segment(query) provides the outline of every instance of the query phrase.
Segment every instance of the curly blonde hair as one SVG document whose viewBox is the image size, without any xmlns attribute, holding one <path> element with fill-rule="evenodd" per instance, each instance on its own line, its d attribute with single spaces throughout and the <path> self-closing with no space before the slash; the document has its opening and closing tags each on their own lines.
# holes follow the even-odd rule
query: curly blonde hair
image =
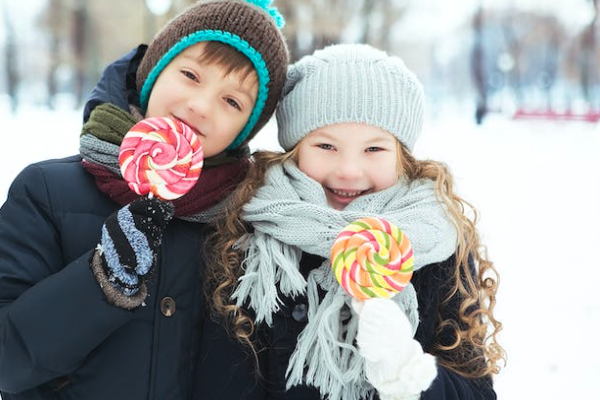
<svg viewBox="0 0 600 400">
<path fill-rule="evenodd" d="M 461 299 L 458 320 L 438 318 L 437 331 L 451 327 L 456 340 L 450 344 L 435 343 L 432 352 L 437 356 L 439 364 L 465 377 L 478 378 L 499 373 L 501 361 L 505 361 L 505 353 L 496 338 L 503 325 L 493 316 L 499 279 L 497 271 L 488 259 L 485 247 L 481 245 L 479 235 L 476 229 L 477 213 L 473 206 L 454 193 L 452 177 L 447 167 L 442 163 L 430 160 L 418 161 L 398 140 L 397 145 L 399 175 L 403 175 L 410 181 L 418 179 L 430 179 L 436 183 L 436 193 L 440 202 L 444 204 L 459 234 L 455 260 L 455 283 L 443 302 L 448 302 L 457 295 Z M 263 183 L 266 172 L 271 166 L 291 160 L 297 160 L 297 147 L 286 153 L 258 152 L 253 155 L 253 164 L 244 180 L 230 197 L 223 217 L 216 224 L 216 232 L 209 241 L 212 257 L 209 261 L 206 279 L 206 290 L 214 314 L 225 322 L 227 327 L 240 342 L 247 345 L 256 355 L 251 339 L 254 329 L 253 318 L 229 300 L 243 272 L 241 266 L 244 256 L 235 245 L 242 236 L 252 229 L 243 222 L 241 216 L 243 205 L 248 202 Z M 472 270 L 474 265 L 477 271 L 474 277 Z"/>
</svg>

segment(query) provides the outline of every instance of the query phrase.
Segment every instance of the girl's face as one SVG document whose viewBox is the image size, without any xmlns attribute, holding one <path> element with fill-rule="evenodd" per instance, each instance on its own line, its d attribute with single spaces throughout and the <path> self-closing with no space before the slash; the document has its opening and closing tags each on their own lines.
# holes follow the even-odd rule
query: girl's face
<svg viewBox="0 0 600 400">
<path fill-rule="evenodd" d="M 390 133 L 380 128 L 360 123 L 341 123 L 323 127 L 309 133 L 298 145 L 298 165 L 300 170 L 322 185 L 329 204 L 333 209 L 342 210 L 353 200 L 366 194 L 381 191 L 395 184 L 399 178 L 398 152 L 397 139 Z"/>
<path fill-rule="evenodd" d="M 234 140 L 246 124 L 252 111 L 257 98 L 258 84 L 256 73 L 244 80 L 241 73 L 232 72 L 227 76 L 220 65 L 203 63 L 199 61 L 204 53 L 207 42 L 201 42 L 188 48 L 174 58 L 160 74 L 150 94 L 146 117 L 168 117 L 176 119 L 190 126 L 198 135 L 203 147 L 205 157 L 211 157 L 226 149 Z"/>
</svg>

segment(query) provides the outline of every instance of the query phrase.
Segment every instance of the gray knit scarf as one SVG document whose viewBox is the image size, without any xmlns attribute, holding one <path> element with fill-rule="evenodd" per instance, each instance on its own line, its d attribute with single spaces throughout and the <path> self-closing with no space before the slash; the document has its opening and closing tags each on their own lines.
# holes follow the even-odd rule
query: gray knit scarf
<svg viewBox="0 0 600 400">
<path fill-rule="evenodd" d="M 247 253 L 243 265 L 244 273 L 233 296 L 239 306 L 248 304 L 256 313 L 256 321 L 272 325 L 272 315 L 279 310 L 278 289 L 285 296 L 308 295 L 308 323 L 300 335 L 287 369 L 287 388 L 303 383 L 318 388 L 322 396 L 332 400 L 355 400 L 372 397 L 375 391 L 364 375 L 363 361 L 354 345 L 358 322 L 350 307 L 351 299 L 336 281 L 329 259 L 334 240 L 347 225 L 360 218 L 370 216 L 383 218 L 396 225 L 406 233 L 412 244 L 416 270 L 426 265 L 445 260 L 454 253 L 457 241 L 456 230 L 436 196 L 433 181 L 418 180 L 408 184 L 402 180 L 390 188 L 357 198 L 341 212 L 329 207 L 321 185 L 300 171 L 294 162 L 290 161 L 282 165 L 276 165 L 267 172 L 264 184 L 244 207 L 242 217 L 255 231 L 241 238 L 237 245 Z M 417 297 L 414 288 L 410 284 L 394 298 L 411 321 L 414 333 L 418 325 Z M 298 269 L 302 251 L 327 258 L 320 267 L 311 271 L 306 281 Z M 327 293 L 323 299 L 319 300 L 318 286 Z"/>
</svg>

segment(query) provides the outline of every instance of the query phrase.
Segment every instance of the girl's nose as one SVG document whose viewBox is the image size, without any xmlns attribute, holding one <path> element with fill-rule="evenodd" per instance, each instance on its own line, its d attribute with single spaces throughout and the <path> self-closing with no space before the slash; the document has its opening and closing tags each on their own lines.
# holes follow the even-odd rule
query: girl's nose
<svg viewBox="0 0 600 400">
<path fill-rule="evenodd" d="M 363 172 L 360 161 L 353 157 L 344 156 L 339 158 L 337 168 L 337 174 L 340 179 L 349 180 L 354 180 L 359 179 L 363 177 Z"/>
</svg>

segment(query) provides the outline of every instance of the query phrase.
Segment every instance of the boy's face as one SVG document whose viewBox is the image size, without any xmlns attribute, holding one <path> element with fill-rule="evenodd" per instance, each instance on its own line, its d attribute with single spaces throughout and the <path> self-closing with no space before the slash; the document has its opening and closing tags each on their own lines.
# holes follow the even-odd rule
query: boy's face
<svg viewBox="0 0 600 400">
<path fill-rule="evenodd" d="M 298 145 L 297 161 L 299 169 L 307 175 L 322 185 L 329 205 L 334 209 L 342 210 L 353 200 L 364 195 L 380 191 L 392 186 L 398 181 L 400 173 L 398 150 L 395 137 L 388 132 L 378 127 L 359 123 L 340 123 L 323 127 L 313 131 L 304 138 Z"/>
<path fill-rule="evenodd" d="M 203 147 L 205 157 L 211 157 L 225 150 L 235 139 L 247 122 L 256 102 L 258 87 L 258 79 L 255 71 L 244 80 L 241 74 L 234 72 L 226 76 L 219 65 L 202 63 L 198 61 L 206 45 L 203 41 L 186 49 L 172 60 L 160 74 L 150 94 L 146 117 L 168 117 L 177 119 L 191 127 L 199 137 Z"/>
</svg>

